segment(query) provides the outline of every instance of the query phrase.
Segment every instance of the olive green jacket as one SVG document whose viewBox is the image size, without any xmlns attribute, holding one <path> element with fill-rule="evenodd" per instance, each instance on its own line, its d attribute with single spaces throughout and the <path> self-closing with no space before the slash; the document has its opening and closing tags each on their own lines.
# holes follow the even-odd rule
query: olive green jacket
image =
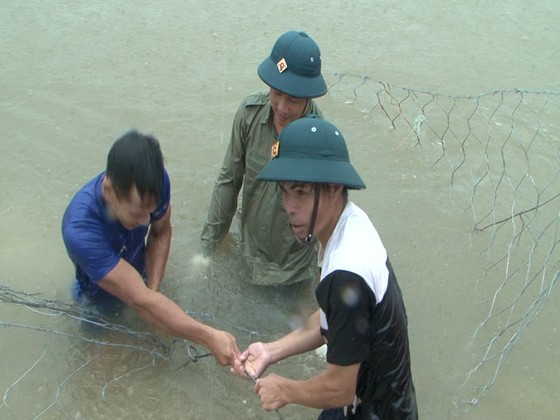
<svg viewBox="0 0 560 420">
<path fill-rule="evenodd" d="M 228 232 L 237 209 L 239 194 L 243 185 L 241 207 L 239 211 L 240 249 L 244 265 L 250 270 L 252 283 L 266 285 L 285 285 L 305 280 L 315 279 L 318 271 L 315 244 L 308 245 L 297 241 L 289 226 L 287 216 L 283 208 L 281 193 L 276 183 L 256 180 L 257 176 L 270 158 L 272 145 L 276 142 L 276 135 L 271 116 L 271 104 L 268 92 L 249 95 L 241 104 L 236 114 L 233 124 L 231 138 L 219 175 L 214 187 L 207 218 L 201 237 L 203 244 L 208 248 L 212 248 L 223 240 Z M 321 116 L 321 112 L 311 99 L 308 112 Z"/>
</svg>

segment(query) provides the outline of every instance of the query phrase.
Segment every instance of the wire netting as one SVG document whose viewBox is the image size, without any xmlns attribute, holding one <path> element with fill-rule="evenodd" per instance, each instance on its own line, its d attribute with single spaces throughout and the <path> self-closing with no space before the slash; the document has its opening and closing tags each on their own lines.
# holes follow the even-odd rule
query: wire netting
<svg viewBox="0 0 560 420">
<path fill-rule="evenodd" d="M 339 74 L 338 79 L 329 90 L 345 103 L 357 107 L 371 124 L 387 123 L 409 145 L 419 147 L 433 167 L 448 172 L 450 193 L 472 211 L 473 232 L 490 232 L 488 245 L 480 252 L 486 253 L 487 264 L 482 275 L 473 282 L 482 290 L 486 290 L 486 298 L 482 301 L 485 315 L 474 331 L 473 339 L 483 350 L 466 376 L 463 385 L 466 404 L 476 404 L 485 391 L 493 385 L 500 370 L 516 343 L 543 309 L 559 277 L 560 269 L 559 233 L 560 229 L 560 91 L 499 90 L 474 96 L 445 95 L 393 85 L 360 75 Z"/>
</svg>

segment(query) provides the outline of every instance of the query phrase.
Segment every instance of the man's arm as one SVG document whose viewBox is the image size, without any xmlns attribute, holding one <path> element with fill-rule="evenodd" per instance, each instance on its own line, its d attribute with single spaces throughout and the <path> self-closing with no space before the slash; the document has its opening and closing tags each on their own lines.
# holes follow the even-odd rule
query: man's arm
<svg viewBox="0 0 560 420">
<path fill-rule="evenodd" d="M 239 357 L 235 362 L 231 370 L 234 374 L 245 377 L 248 375 L 253 378 L 259 378 L 269 365 L 277 362 L 291 356 L 309 351 L 317 348 L 324 343 L 323 339 L 320 333 L 320 321 L 319 312 L 318 310 L 308 318 L 306 324 L 283 337 L 278 340 L 268 343 L 257 342 L 250 345 Z"/>
<path fill-rule="evenodd" d="M 127 262 L 121 259 L 115 268 L 105 277 L 99 281 L 98 285 L 108 292 L 117 297 L 131 307 L 144 319 L 158 329 L 166 333 L 193 341 L 209 349 L 218 362 L 222 365 L 233 364 L 237 354 L 239 353 L 235 338 L 227 332 L 215 329 L 199 322 L 189 316 L 175 303 L 165 296 L 146 287 L 139 273 Z"/>
<path fill-rule="evenodd" d="M 278 409 L 289 403 L 322 409 L 347 406 L 353 402 L 355 397 L 357 377 L 360 365 L 358 364 L 343 366 L 328 364 L 326 371 L 306 380 L 292 380 L 272 374 L 258 380 L 254 389 L 258 395 L 265 410 Z"/>
<path fill-rule="evenodd" d="M 245 148 L 244 143 L 246 134 L 244 131 L 244 122 L 245 101 L 242 102 L 236 113 L 232 126 L 232 130 L 230 139 L 219 175 L 215 183 L 211 198 L 207 217 L 202 231 L 201 238 L 203 245 L 207 252 L 211 252 L 214 246 L 220 243 L 229 231 L 233 218 L 237 209 L 237 199 L 242 186 L 245 170 Z"/>
<path fill-rule="evenodd" d="M 265 345 L 270 355 L 271 360 L 270 363 L 275 363 L 288 357 L 313 350 L 325 343 L 320 333 L 320 320 L 319 309 L 310 316 L 304 325 L 281 338 Z"/>
<path fill-rule="evenodd" d="M 258 379 L 254 389 L 261 399 L 262 406 L 266 410 L 278 409 L 289 403 L 294 403 L 316 408 L 322 408 L 343 407 L 353 402 L 355 396 L 357 377 L 360 363 L 347 366 L 328 364 L 326 371 L 306 380 L 291 380 L 274 374 Z M 267 366 L 293 355 L 303 353 L 319 347 L 323 342 L 320 332 L 320 314 L 319 310 L 312 314 L 305 325 L 276 341 L 269 343 L 254 343 L 240 357 L 234 365 L 233 370 L 236 374 L 243 376 L 245 372 L 258 377 L 263 373 Z"/>
<path fill-rule="evenodd" d="M 148 289 L 158 292 L 163 279 L 167 263 L 171 245 L 172 230 L 171 219 L 171 205 L 169 205 L 165 215 L 160 219 L 152 223 L 150 229 L 147 241 L 146 254 L 147 282 Z"/>
</svg>

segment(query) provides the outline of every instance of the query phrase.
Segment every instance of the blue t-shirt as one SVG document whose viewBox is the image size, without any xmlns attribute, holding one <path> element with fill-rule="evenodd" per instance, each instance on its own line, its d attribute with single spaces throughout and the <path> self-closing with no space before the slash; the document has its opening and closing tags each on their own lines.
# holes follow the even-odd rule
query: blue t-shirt
<svg viewBox="0 0 560 420">
<path fill-rule="evenodd" d="M 121 258 L 131 264 L 141 275 L 145 275 L 145 240 L 150 226 L 140 226 L 130 230 L 126 229 L 121 223 L 109 217 L 106 205 L 102 195 L 102 182 L 105 172 L 103 172 L 82 187 L 73 198 L 65 211 L 62 222 L 62 235 L 68 254 L 75 267 L 75 275 L 81 290 L 91 301 L 98 301 L 112 296 L 98 286 L 98 282 L 108 274 L 117 264 Z M 164 216 L 169 208 L 170 200 L 170 178 L 165 170 L 162 199 L 158 204 L 155 211 L 150 214 L 150 224 Z"/>
</svg>

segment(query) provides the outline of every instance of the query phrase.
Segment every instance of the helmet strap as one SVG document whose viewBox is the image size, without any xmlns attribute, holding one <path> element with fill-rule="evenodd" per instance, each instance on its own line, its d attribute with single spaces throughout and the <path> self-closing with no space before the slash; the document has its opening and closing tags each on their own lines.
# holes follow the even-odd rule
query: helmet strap
<svg viewBox="0 0 560 420">
<path fill-rule="evenodd" d="M 309 232 L 304 241 L 308 244 L 312 244 L 311 243 L 313 239 L 313 233 L 317 217 L 318 207 L 320 195 L 320 185 L 315 183 L 316 184 L 313 184 L 315 191 L 313 208 L 310 223 Z"/>
</svg>

